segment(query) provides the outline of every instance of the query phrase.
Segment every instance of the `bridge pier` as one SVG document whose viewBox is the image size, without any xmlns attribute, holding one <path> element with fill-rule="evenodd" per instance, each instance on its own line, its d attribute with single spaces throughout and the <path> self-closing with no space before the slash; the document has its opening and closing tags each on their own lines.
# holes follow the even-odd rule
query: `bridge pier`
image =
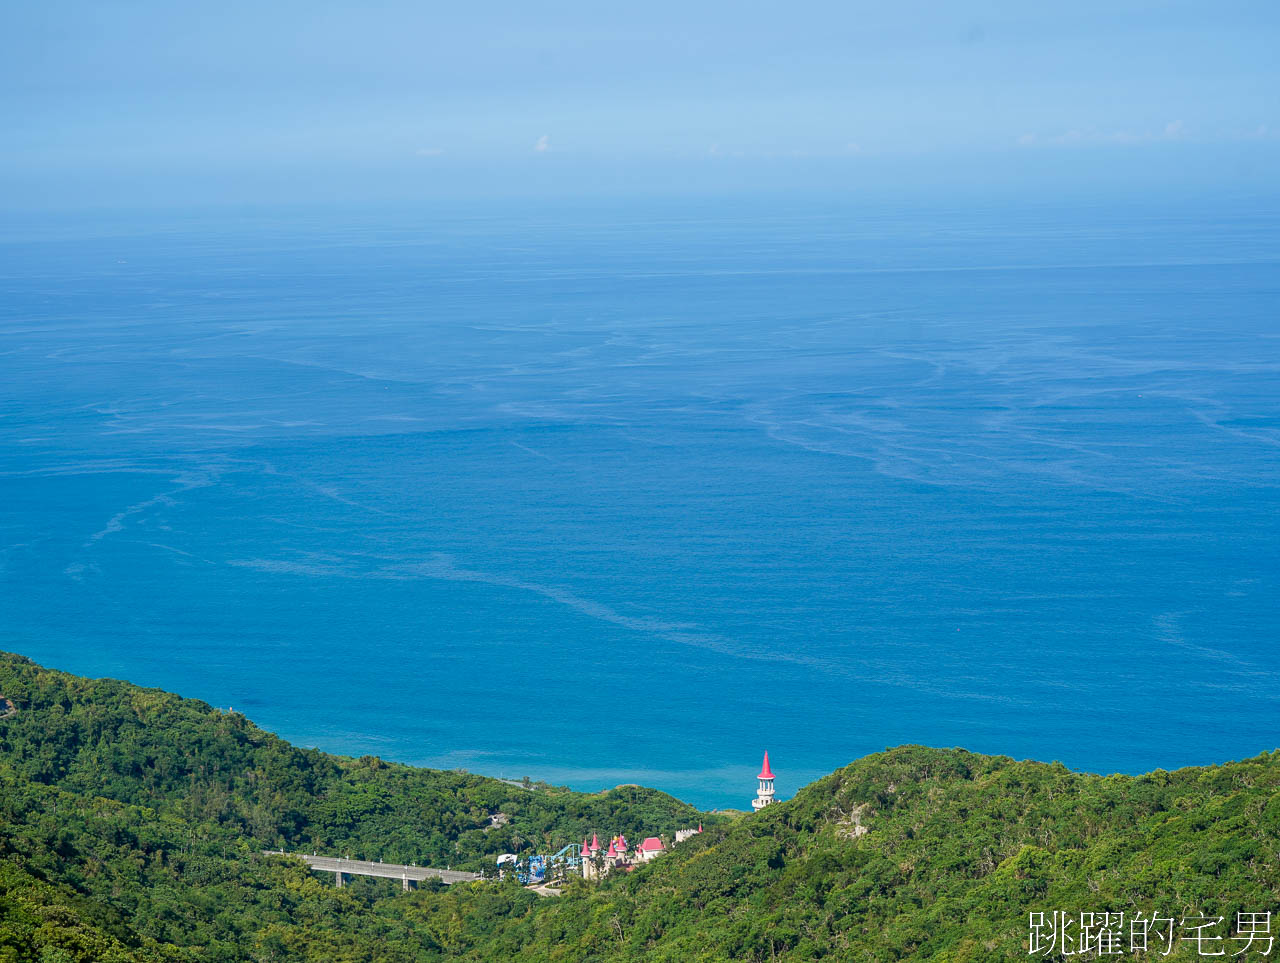
<svg viewBox="0 0 1280 963">
<path fill-rule="evenodd" d="M 344 885 L 344 874 L 340 871 L 335 871 L 335 886 L 338 888 L 342 888 Z"/>
<path fill-rule="evenodd" d="M 410 891 L 411 887 L 411 882 L 407 876 L 402 877 L 402 888 L 404 892 Z"/>
</svg>

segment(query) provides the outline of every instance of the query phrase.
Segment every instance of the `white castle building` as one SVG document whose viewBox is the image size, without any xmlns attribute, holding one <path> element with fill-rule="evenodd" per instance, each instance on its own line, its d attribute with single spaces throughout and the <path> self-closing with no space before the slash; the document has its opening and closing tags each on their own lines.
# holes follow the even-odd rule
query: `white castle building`
<svg viewBox="0 0 1280 963">
<path fill-rule="evenodd" d="M 632 850 L 624 835 L 620 834 L 611 839 L 607 850 L 601 845 L 598 834 L 593 833 L 590 842 L 584 839 L 579 852 L 579 858 L 582 876 L 587 879 L 598 879 L 611 872 L 618 871 L 631 872 L 638 864 L 647 862 L 670 850 L 660 837 L 653 836 L 645 839 Z M 702 833 L 703 828 L 700 823 L 697 829 L 680 829 L 675 834 L 675 844 Z"/>
<path fill-rule="evenodd" d="M 764 754 L 762 769 L 758 776 L 758 787 L 757 796 L 751 802 L 753 810 L 758 811 L 774 802 L 774 775 L 770 768 L 768 753 L 767 750 Z"/>
<path fill-rule="evenodd" d="M 703 825 L 700 823 L 697 829 L 683 829 L 677 830 L 674 837 L 674 841 L 677 845 L 694 836 L 703 833 Z"/>
</svg>

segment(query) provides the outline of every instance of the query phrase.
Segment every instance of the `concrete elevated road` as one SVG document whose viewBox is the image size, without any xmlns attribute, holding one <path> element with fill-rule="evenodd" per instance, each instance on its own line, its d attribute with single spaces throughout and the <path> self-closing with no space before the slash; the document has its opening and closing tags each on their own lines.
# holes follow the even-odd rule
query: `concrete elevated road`
<svg viewBox="0 0 1280 963">
<path fill-rule="evenodd" d="M 346 875 L 360 875 L 401 880 L 405 891 L 413 884 L 430 879 L 437 879 L 447 884 L 476 881 L 482 878 L 479 874 L 420 866 L 388 863 L 276 851 L 266 851 L 265 855 L 282 855 L 304 860 L 313 871 L 334 873 L 337 886 L 341 887 Z"/>
</svg>

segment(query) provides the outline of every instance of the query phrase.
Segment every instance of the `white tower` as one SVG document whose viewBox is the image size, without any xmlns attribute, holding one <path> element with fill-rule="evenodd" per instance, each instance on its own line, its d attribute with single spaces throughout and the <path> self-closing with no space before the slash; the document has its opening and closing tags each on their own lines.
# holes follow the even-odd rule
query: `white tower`
<svg viewBox="0 0 1280 963">
<path fill-rule="evenodd" d="M 752 801 L 753 810 L 758 811 L 774 802 L 774 775 L 770 768 L 767 750 L 764 754 L 762 769 L 758 776 L 758 795 Z"/>
</svg>

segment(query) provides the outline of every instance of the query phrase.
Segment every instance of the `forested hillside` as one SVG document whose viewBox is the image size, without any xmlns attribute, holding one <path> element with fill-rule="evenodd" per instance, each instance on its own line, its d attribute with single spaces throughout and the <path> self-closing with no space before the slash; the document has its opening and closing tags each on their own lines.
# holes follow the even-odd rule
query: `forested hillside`
<svg viewBox="0 0 1280 963">
<path fill-rule="evenodd" d="M 159 809 L 191 821 L 212 821 L 268 848 L 309 848 L 374 858 L 476 868 L 493 863 L 491 856 L 534 842 L 543 847 L 579 841 L 592 829 L 642 835 L 695 824 L 704 817 L 696 809 L 658 791 L 630 786 L 602 794 L 581 794 L 547 787 L 533 791 L 498 780 L 469 774 L 389 764 L 374 757 L 351 759 L 297 748 L 260 729 L 239 713 L 226 713 L 198 701 L 113 680 L 91 680 L 41 668 L 23 658 L 0 653 L 0 692 L 20 708 L 11 718 L 0 721 L 0 761 L 17 776 L 74 793 Z M 510 818 L 504 826 L 491 826 L 488 816 L 501 812 Z"/>
<path fill-rule="evenodd" d="M 354 760 L 294 747 L 243 718 L 197 701 L 112 680 L 90 680 L 40 667 L 20 656 L 0 653 L 0 691 L 18 710 L 0 721 L 0 867 L 0 961 L 35 959 L 32 939 L 82 948 L 65 959 L 93 961 L 111 958 L 112 939 L 142 958 L 224 960 L 415 960 L 432 951 L 432 939 L 407 934 L 392 885 L 359 879 L 343 890 L 290 861 L 260 857 L 262 849 L 306 850 L 479 870 L 493 865 L 493 853 L 555 849 L 594 831 L 622 831 L 637 838 L 715 819 L 665 794 L 635 786 L 592 795 L 548 787 L 532 790 L 475 775 L 394 765 L 370 757 Z M 509 817 L 505 825 L 490 825 L 496 812 Z"/>
<path fill-rule="evenodd" d="M 504 935 L 535 959 L 669 960 L 905 960 L 986 961 L 1028 959 L 1029 913 L 1126 913 L 1119 946 L 1129 954 L 1129 922 L 1135 913 L 1176 919 L 1172 948 L 1152 935 L 1150 959 L 1201 960 L 1200 949 L 1235 954 L 1248 941 L 1232 939 L 1238 912 L 1280 912 L 1280 753 L 1241 762 L 1133 777 L 1081 775 L 1061 767 L 949 750 L 904 747 L 862 759 L 806 788 L 796 798 L 693 840 L 653 866 L 512 922 Z M 1201 947 L 1185 938 L 1202 915 L 1224 921 L 1206 933 L 1223 937 Z M 1262 939 L 1233 959 L 1264 960 Z M 475 957 L 499 959 L 480 944 Z"/>
<path fill-rule="evenodd" d="M 511 883 L 484 882 L 403 894 L 387 881 L 358 880 L 341 890 L 292 861 L 258 855 L 263 848 L 345 851 L 393 860 L 480 866 L 522 838 L 542 848 L 593 829 L 665 833 L 703 817 L 665 794 L 635 787 L 594 795 L 555 790 L 530 791 L 481 777 L 340 758 L 295 748 L 244 720 L 195 701 L 118 682 L 80 679 L 7 655 L 0 658 L 0 690 L 19 710 L 0 723 L 0 961 L 410 961 L 455 958 L 478 960 L 1008 960 L 1028 958 L 1028 913 L 1118 913 L 1177 918 L 1180 928 L 1171 945 L 1152 938 L 1150 959 L 1191 960 L 1204 948 L 1262 961 L 1262 943 L 1237 939 L 1237 912 L 1280 912 L 1280 756 L 1136 777 L 1083 775 L 1055 765 L 908 746 L 862 759 L 759 814 L 708 823 L 707 832 L 628 876 L 570 886 L 560 898 L 541 898 Z M 1217 944 L 1186 941 L 1186 921 L 1222 917 Z M 508 826 L 485 829 L 498 810 L 512 817 Z M 1120 954 L 1130 957 L 1127 924 Z"/>
</svg>

